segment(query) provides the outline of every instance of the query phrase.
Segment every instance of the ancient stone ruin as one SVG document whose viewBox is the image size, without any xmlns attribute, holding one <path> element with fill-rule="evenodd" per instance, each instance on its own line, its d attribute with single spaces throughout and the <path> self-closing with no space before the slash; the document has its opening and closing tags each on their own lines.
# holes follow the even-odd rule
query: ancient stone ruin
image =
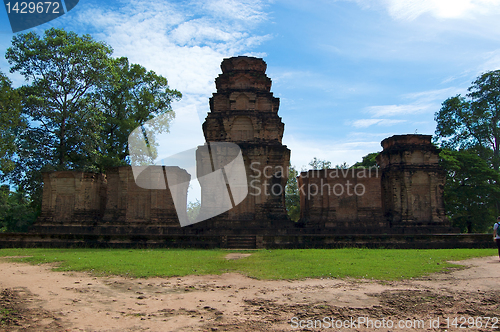
<svg viewBox="0 0 500 332">
<path fill-rule="evenodd" d="M 42 213 L 30 232 L 36 234 L 78 234 L 87 239 L 91 238 L 101 243 L 156 244 L 162 246 L 245 247 L 326 247 L 355 240 L 356 234 L 382 235 L 455 233 L 445 215 L 443 197 L 444 173 L 438 164 L 438 149 L 432 144 L 430 135 L 396 135 L 382 141 L 383 150 L 377 158 L 379 167 L 342 169 L 314 170 L 303 172 L 299 176 L 301 219 L 296 224 L 287 217 L 284 199 L 284 191 L 291 151 L 282 143 L 284 124 L 278 115 L 279 101 L 271 92 L 271 81 L 265 74 L 266 64 L 262 59 L 242 56 L 223 60 L 222 73 L 216 80 L 217 91 L 210 99 L 210 111 L 203 125 L 206 142 L 233 142 L 241 148 L 247 177 L 248 197 L 225 213 L 187 227 L 181 227 L 173 202 L 173 198 L 186 201 L 187 185 L 172 193 L 168 190 L 142 188 L 136 184 L 130 167 L 111 168 L 104 175 L 73 171 L 45 173 Z M 150 172 L 166 182 L 165 171 L 174 172 L 182 181 L 189 182 L 191 176 L 180 167 L 151 166 Z M 211 157 L 199 146 L 197 156 L 199 162 Z M 209 206 L 218 197 L 202 196 L 202 206 Z M 202 193 L 210 190 L 210 184 L 202 185 Z M 198 173 L 208 172 L 202 166 L 198 166 Z"/>
<path fill-rule="evenodd" d="M 439 166 L 438 149 L 432 144 L 430 135 L 396 135 L 382 141 L 383 150 L 377 157 L 378 167 L 341 169 L 315 170 L 300 173 L 299 185 L 303 190 L 301 197 L 301 219 L 309 227 L 328 232 L 343 233 L 397 233 L 404 234 L 434 232 L 450 232 L 450 225 L 446 218 L 444 211 L 443 191 L 445 178 L 444 170 Z"/>
<path fill-rule="evenodd" d="M 266 64 L 262 59 L 246 57 L 237 57 L 224 60 L 221 65 L 222 74 L 215 80 L 217 91 L 210 100 L 210 111 L 203 125 L 204 136 L 207 142 L 234 142 L 241 148 L 245 164 L 249 193 L 244 201 L 226 213 L 207 222 L 205 227 L 226 229 L 277 228 L 280 221 L 288 221 L 287 215 L 284 203 L 284 189 L 288 176 L 282 172 L 288 168 L 290 157 L 290 150 L 281 143 L 285 126 L 278 115 L 279 99 L 274 97 L 271 91 L 271 81 L 265 74 Z M 274 186 L 275 190 L 270 190 Z"/>
</svg>

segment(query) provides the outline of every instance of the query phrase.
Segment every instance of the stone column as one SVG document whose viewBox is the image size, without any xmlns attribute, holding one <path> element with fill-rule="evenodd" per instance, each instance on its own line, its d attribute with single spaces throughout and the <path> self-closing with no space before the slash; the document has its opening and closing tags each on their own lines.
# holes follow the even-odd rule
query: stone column
<svg viewBox="0 0 500 332">
<path fill-rule="evenodd" d="M 377 160 L 381 168 L 382 176 L 381 182 L 382 190 L 383 211 L 391 227 L 413 228 L 418 227 L 423 228 L 437 226 L 450 226 L 444 214 L 444 202 L 442 198 L 445 176 L 444 170 L 439 165 L 439 150 L 431 142 L 432 135 L 395 135 L 382 141 L 383 150 L 378 157 Z"/>
<path fill-rule="evenodd" d="M 286 184 L 288 167 L 290 158 L 290 151 L 282 142 L 284 127 L 283 123 L 278 115 L 279 99 L 274 97 L 270 91 L 271 87 L 271 81 L 265 74 L 267 65 L 262 59 L 250 57 L 240 56 L 223 60 L 221 65 L 222 73 L 216 80 L 217 91 L 210 100 L 210 111 L 203 125 L 204 134 L 207 142 L 229 142 L 236 143 L 241 149 L 246 169 L 249 194 L 243 201 L 226 213 L 210 220 L 204 224 L 213 227 L 221 227 L 238 229 L 251 228 L 269 228 L 278 220 L 288 220 L 284 203 L 284 188 Z"/>
</svg>

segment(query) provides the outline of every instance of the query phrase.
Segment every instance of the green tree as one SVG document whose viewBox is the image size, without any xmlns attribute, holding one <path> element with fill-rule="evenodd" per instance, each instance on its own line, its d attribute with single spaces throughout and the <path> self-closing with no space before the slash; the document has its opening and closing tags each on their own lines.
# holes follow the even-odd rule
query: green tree
<svg viewBox="0 0 500 332">
<path fill-rule="evenodd" d="M 189 221 L 194 222 L 198 216 L 200 212 L 201 208 L 201 203 L 197 198 L 196 201 L 192 202 L 188 202 L 187 209 L 187 216 L 189 220 Z"/>
<path fill-rule="evenodd" d="M 32 32 L 15 35 L 12 41 L 12 46 L 7 50 L 6 57 L 11 65 L 11 72 L 20 72 L 29 83 L 20 88 L 23 101 L 23 110 L 31 120 L 29 131 L 30 136 L 36 132 L 35 138 L 42 141 L 44 145 L 43 151 L 37 150 L 44 154 L 46 161 L 57 169 L 91 169 L 96 160 L 102 116 L 96 104 L 90 97 L 90 93 L 96 90 L 97 83 L 103 80 L 103 75 L 108 65 L 111 48 L 104 43 L 95 41 L 90 35 L 79 36 L 75 33 L 53 28 L 45 31 L 43 38 Z"/>
<path fill-rule="evenodd" d="M 362 161 L 360 162 L 355 163 L 352 167 L 365 168 L 374 167 L 372 166 L 377 166 L 377 163 L 376 158 L 379 154 L 379 152 L 373 152 L 375 153 L 370 153 L 363 157 L 362 156 Z"/>
<path fill-rule="evenodd" d="M 21 98 L 22 113 L 29 125 L 16 136 L 16 154 L 10 157 L 16 166 L 8 175 L 11 182 L 16 185 L 20 192 L 26 192 L 31 198 L 34 206 L 41 206 L 42 170 L 62 170 L 105 171 L 107 167 L 122 165 L 128 162 L 127 138 L 132 130 L 158 115 L 167 113 L 166 120 L 155 128 L 157 132 L 168 129 L 168 124 L 174 115 L 170 103 L 181 96 L 178 91 L 169 89 L 165 78 L 139 65 L 129 63 L 127 58 L 111 58 L 112 49 L 103 42 L 95 41 L 90 35 L 79 35 L 59 29 L 49 29 L 42 37 L 32 32 L 14 36 L 11 47 L 7 50 L 6 57 L 11 65 L 11 72 L 19 72 L 28 82 L 17 90 Z"/>
<path fill-rule="evenodd" d="M 287 183 L 285 189 L 285 203 L 288 215 L 292 221 L 297 222 L 300 217 L 300 197 L 297 179 L 298 172 L 294 166 L 289 166 Z"/>
<path fill-rule="evenodd" d="M 29 225 L 33 223 L 36 217 L 36 214 L 30 206 L 28 197 L 23 192 L 11 192 L 8 185 L 4 185 L 0 187 L 0 232 L 23 232 L 27 231 Z"/>
<path fill-rule="evenodd" d="M 437 125 L 435 134 L 436 141 L 440 141 L 442 146 L 455 149 L 475 149 L 479 156 L 486 160 L 497 171 L 499 170 L 500 142 L 500 70 L 495 70 L 484 73 L 476 79 L 468 89 L 469 93 L 464 97 L 460 95 L 449 98 L 443 102 L 440 111 L 435 113 L 435 118 Z"/>
<path fill-rule="evenodd" d="M 46 30 L 43 39 L 34 32 L 15 35 L 12 40 L 12 46 L 7 50 L 6 57 L 11 65 L 11 72 L 18 72 L 24 76 L 27 83 L 17 90 L 22 98 L 22 111 L 28 122 L 28 126 L 17 136 L 16 168 L 8 174 L 10 179 L 17 187 L 18 191 L 28 193 L 35 207 L 41 205 L 41 170 L 58 170 L 71 169 L 94 170 L 98 154 L 99 135 L 102 118 L 96 103 L 89 96 L 96 89 L 96 85 L 103 77 L 103 73 L 108 65 L 111 48 L 101 42 L 94 41 L 89 35 L 79 36 L 73 32 L 69 32 L 59 29 Z"/>
<path fill-rule="evenodd" d="M 312 167 L 313 170 L 330 169 L 332 165 L 333 164 L 329 161 L 319 159 L 315 157 L 307 164 Z"/>
<path fill-rule="evenodd" d="M 475 150 L 465 150 L 459 151 L 443 149 L 440 154 L 440 161 L 446 172 L 446 181 L 444 191 L 445 206 L 447 215 L 451 220 L 454 226 L 460 228 L 462 232 L 471 233 L 488 231 L 492 224 L 495 223 L 497 211 L 495 203 L 500 199 L 500 190 L 497 184 L 499 180 L 499 173 L 489 167 L 485 160 L 479 157 Z"/>
<path fill-rule="evenodd" d="M 21 114 L 21 99 L 17 91 L 13 89 L 11 85 L 13 83 L 0 71 L 0 171 L 2 175 L 13 170 L 14 166 L 12 159 L 16 151 L 15 140 L 20 131 L 25 125 L 25 121 Z"/>
<path fill-rule="evenodd" d="M 167 132 L 169 123 L 175 115 L 171 106 L 171 101 L 181 99 L 181 92 L 169 89 L 167 79 L 151 71 L 147 71 L 143 66 L 136 64 L 130 64 L 127 58 L 123 57 L 111 60 L 106 73 L 106 79 L 99 83 L 99 88 L 94 96 L 98 101 L 104 116 L 102 125 L 99 169 L 105 169 L 111 166 L 117 166 L 127 164 L 128 148 L 128 136 L 136 128 L 143 125 L 150 120 L 161 115 L 164 121 L 155 127 L 155 133 Z"/>
</svg>

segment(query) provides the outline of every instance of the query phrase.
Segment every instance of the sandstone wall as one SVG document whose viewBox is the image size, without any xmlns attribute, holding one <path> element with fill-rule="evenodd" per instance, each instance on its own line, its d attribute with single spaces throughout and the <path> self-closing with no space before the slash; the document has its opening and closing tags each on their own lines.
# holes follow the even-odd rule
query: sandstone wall
<svg viewBox="0 0 500 332">
<path fill-rule="evenodd" d="M 106 193 L 107 185 L 106 178 L 101 174 L 77 172 L 78 171 L 64 171 L 60 172 L 43 173 L 43 183 L 44 183 L 41 214 L 37 222 L 49 224 L 76 223 L 90 223 L 100 221 L 104 212 L 106 203 Z"/>
<path fill-rule="evenodd" d="M 187 189 L 190 177 L 187 172 L 176 167 L 151 166 L 142 174 L 155 181 L 163 182 L 163 189 L 146 189 L 137 185 L 130 166 L 111 168 L 106 174 L 100 174 L 71 171 L 44 173 L 43 177 L 44 181 L 42 208 L 41 214 L 34 226 L 38 229 L 44 226 L 59 225 L 57 230 L 64 232 L 60 226 L 110 225 L 125 225 L 129 226 L 138 225 L 145 226 L 180 227 L 177 213 L 164 171 L 170 172 L 178 175 L 179 182 L 186 183 L 181 186 L 176 186 L 174 193 L 182 204 L 186 207 Z"/>
<path fill-rule="evenodd" d="M 383 217 L 380 175 L 378 167 L 368 169 L 345 169 L 311 170 L 307 172 L 302 172 L 298 178 L 298 182 L 301 196 L 301 220 L 306 223 L 306 227 L 323 228 L 328 233 L 334 228 L 334 231 L 347 230 L 354 232 L 358 229 L 388 227 Z"/>
<path fill-rule="evenodd" d="M 189 174 L 185 171 L 177 167 L 150 166 L 141 175 L 164 184 L 161 189 L 150 189 L 152 186 L 145 188 L 138 186 L 134 178 L 131 166 L 124 166 L 111 169 L 106 173 L 107 181 L 107 199 L 106 208 L 103 221 L 108 223 L 145 224 L 176 227 L 180 227 L 177 214 L 170 189 L 164 172 L 164 168 L 171 172 L 177 172 L 186 184 L 184 189 L 176 193 L 185 207 L 187 203 L 187 189 L 190 178 Z"/>
<path fill-rule="evenodd" d="M 444 170 L 439 166 L 439 150 L 432 144 L 430 135 L 396 135 L 382 141 L 383 150 L 376 159 L 380 168 L 374 168 L 371 172 L 367 169 L 329 170 L 302 172 L 299 178 L 301 201 L 301 221 L 309 228 L 323 229 L 326 233 L 330 227 L 334 233 L 362 233 L 366 232 L 389 233 L 444 233 L 455 232 L 445 215 L 443 195 L 445 176 Z"/>
<path fill-rule="evenodd" d="M 431 225 L 449 225 L 445 215 L 443 195 L 445 176 L 444 170 L 439 165 L 439 150 L 431 143 L 431 135 L 396 135 L 382 141 L 383 150 L 377 158 L 382 170 L 382 192 L 384 213 L 391 227 L 425 227 Z"/>
</svg>

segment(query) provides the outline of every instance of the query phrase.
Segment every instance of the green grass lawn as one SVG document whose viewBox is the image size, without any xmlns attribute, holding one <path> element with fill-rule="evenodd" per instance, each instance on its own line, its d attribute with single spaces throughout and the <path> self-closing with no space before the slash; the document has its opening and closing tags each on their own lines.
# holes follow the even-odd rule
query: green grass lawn
<svg viewBox="0 0 500 332">
<path fill-rule="evenodd" d="M 448 249 L 426 250 L 386 249 L 364 249 L 351 248 L 347 249 L 263 250 L 250 251 L 252 256 L 236 260 L 225 260 L 225 255 L 236 251 L 218 250 L 163 249 L 146 250 L 138 249 L 131 250 L 125 249 L 0 249 L 0 256 L 32 256 L 23 258 L 8 258 L 15 261 L 36 264 L 57 262 L 56 271 L 89 271 L 97 275 L 121 275 L 135 277 L 176 276 L 214 274 L 236 272 L 258 279 L 293 279 L 329 277 L 336 278 L 348 277 L 387 280 L 408 279 L 446 270 L 457 265 L 446 262 L 450 260 L 461 260 L 474 257 L 495 256 L 498 252 L 494 249 Z"/>
</svg>

